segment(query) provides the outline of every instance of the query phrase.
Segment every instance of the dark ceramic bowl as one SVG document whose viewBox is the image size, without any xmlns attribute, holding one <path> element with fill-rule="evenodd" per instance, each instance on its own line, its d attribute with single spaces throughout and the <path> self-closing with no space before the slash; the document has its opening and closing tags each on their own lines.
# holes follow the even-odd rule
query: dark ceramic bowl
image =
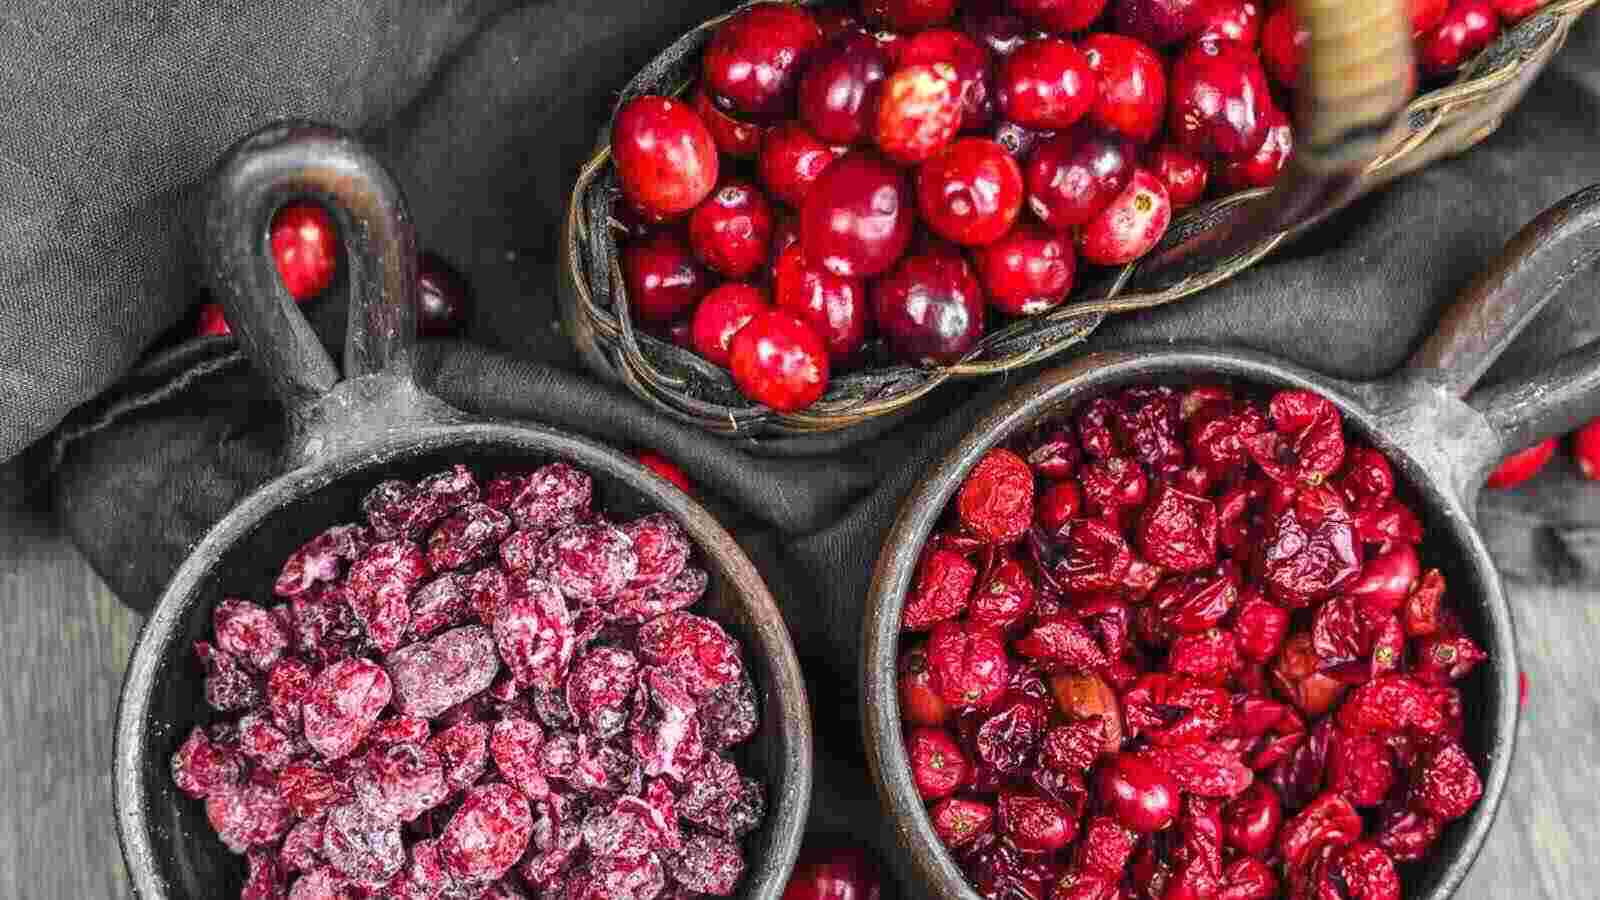
<svg viewBox="0 0 1600 900">
<path fill-rule="evenodd" d="M 218 900 L 237 896 L 245 878 L 244 858 L 229 853 L 211 831 L 201 802 L 185 797 L 173 784 L 168 760 L 194 726 L 212 721 L 190 645 L 210 631 L 211 611 L 224 592 L 263 597 L 284 557 L 328 525 L 353 520 L 363 493 L 385 478 L 413 479 L 461 462 L 482 473 L 562 459 L 593 475 L 597 503 L 620 517 L 665 510 L 686 527 L 712 580 L 697 611 L 715 619 L 741 641 L 762 708 L 761 731 L 739 751 L 741 765 L 768 787 L 768 818 L 745 844 L 748 867 L 738 898 L 774 900 L 781 895 L 799 849 L 811 795 L 812 741 L 804 682 L 786 628 L 758 572 L 726 531 L 690 497 L 629 458 L 595 443 L 544 428 L 471 419 L 421 391 L 411 378 L 415 262 L 411 228 L 398 187 L 379 163 L 354 141 L 323 126 L 294 124 L 274 127 L 245 141 L 221 164 L 206 219 L 213 285 L 251 358 L 275 384 L 289 416 L 289 448 L 284 474 L 249 495 L 202 539 L 174 576 L 140 637 L 126 676 L 117 723 L 114 780 L 117 823 L 131 880 L 142 900 Z M 343 381 L 280 285 L 266 250 L 267 222 L 282 203 L 305 195 L 321 200 L 338 218 L 351 270 L 351 323 Z"/>
<path fill-rule="evenodd" d="M 1080 403 L 1133 384 L 1227 381 L 1268 390 L 1295 388 L 1317 391 L 1337 403 L 1348 426 L 1392 459 L 1428 532 L 1421 551 L 1425 566 L 1442 569 L 1468 632 L 1487 650 L 1490 659 L 1462 682 L 1467 730 L 1464 743 L 1484 773 L 1484 797 L 1469 815 L 1451 824 L 1428 860 L 1402 869 L 1406 897 L 1444 900 L 1455 891 L 1476 857 L 1495 817 L 1511 763 L 1517 722 L 1519 666 L 1510 615 L 1497 571 L 1473 523 L 1477 494 L 1487 474 L 1501 457 L 1600 413 L 1600 354 L 1594 345 L 1572 352 L 1534 380 L 1467 394 L 1483 372 L 1541 306 L 1600 252 L 1600 188 L 1589 188 L 1542 215 L 1515 239 L 1501 259 L 1472 286 L 1426 345 L 1399 374 L 1378 383 L 1358 384 L 1332 379 L 1262 354 L 1200 347 L 1163 347 L 1090 355 L 1019 388 L 971 431 L 906 500 L 879 556 L 864 626 L 862 674 L 866 750 L 886 813 L 896 822 L 900 845 L 927 896 L 948 900 L 979 900 L 934 832 L 911 778 L 902 739 L 896 676 L 902 606 L 922 549 L 964 479 L 983 454 L 1046 419 L 1069 415 Z"/>
</svg>

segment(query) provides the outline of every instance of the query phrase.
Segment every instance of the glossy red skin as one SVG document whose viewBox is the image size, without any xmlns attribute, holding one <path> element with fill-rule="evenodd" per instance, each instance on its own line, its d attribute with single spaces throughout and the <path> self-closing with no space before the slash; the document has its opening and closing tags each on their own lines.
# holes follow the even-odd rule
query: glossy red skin
<svg viewBox="0 0 1600 900">
<path fill-rule="evenodd" d="M 1258 39 L 1262 8 L 1255 0 L 1213 0 L 1203 18 L 1203 23 L 1195 36 L 1196 41 L 1217 40 L 1235 41 L 1253 47 Z"/>
<path fill-rule="evenodd" d="M 1514 487 L 1533 478 L 1547 465 L 1557 449 L 1557 440 L 1552 438 L 1506 457 L 1490 476 L 1487 482 L 1487 486 L 1494 489 L 1505 489 Z"/>
<path fill-rule="evenodd" d="M 802 7 L 789 4 L 761 4 L 744 9 L 720 26 L 707 46 L 702 59 L 702 84 L 718 107 L 732 114 L 776 119 L 790 108 L 793 90 L 809 54 L 822 44 L 822 31 L 810 13 Z"/>
<path fill-rule="evenodd" d="M 649 450 L 639 450 L 634 453 L 635 458 L 639 463 L 685 492 L 692 494 L 693 489 L 692 483 L 683 470 L 664 456 Z"/>
<path fill-rule="evenodd" d="M 1135 147 L 1126 140 L 1085 127 L 1079 127 L 1042 143 L 1036 147 L 1025 171 L 1029 208 L 1040 222 L 1054 230 L 1063 231 L 1085 224 L 1101 212 L 1127 185 L 1137 164 Z"/>
<path fill-rule="evenodd" d="M 946 63 L 900 66 L 884 83 L 877 111 L 875 142 L 885 156 L 904 165 L 920 163 L 932 157 L 952 141 L 960 131 L 964 110 L 960 80 L 953 66 Z"/>
<path fill-rule="evenodd" d="M 911 363 L 950 363 L 973 347 L 982 336 L 984 328 L 983 295 L 975 275 L 961 256 L 934 253 L 906 258 L 890 273 L 877 281 L 871 288 L 873 307 L 879 329 L 898 358 Z"/>
<path fill-rule="evenodd" d="M 882 24 L 892 29 L 906 32 L 923 30 L 947 22 L 955 15 L 958 4 L 957 0 L 863 0 L 862 8 L 869 21 Z"/>
<path fill-rule="evenodd" d="M 920 646 L 903 654 L 898 664 L 899 674 L 898 686 L 902 717 L 913 724 L 934 727 L 944 726 L 950 717 L 949 707 L 941 697 L 924 649 Z"/>
<path fill-rule="evenodd" d="M 1164 48 L 1178 43 L 1194 35 L 1204 26 L 1208 9 L 1207 0 L 1116 0 L 1112 10 L 1117 32 L 1127 35 L 1155 47 Z"/>
<path fill-rule="evenodd" d="M 692 100 L 693 108 L 708 128 L 718 149 L 722 154 L 739 159 L 753 159 L 759 154 L 764 134 L 764 128 L 758 124 L 743 122 L 728 115 L 716 107 L 704 90 L 697 90 Z"/>
<path fill-rule="evenodd" d="M 1409 0 L 1409 9 L 1414 37 L 1437 26 L 1444 16 L 1450 5 L 1450 0 Z M 1504 0 L 1504 2 L 1535 6 L 1542 5 L 1543 0 Z M 1496 7 L 1498 12 L 1503 3 L 1497 0 Z"/>
<path fill-rule="evenodd" d="M 758 173 L 761 181 L 771 195 L 790 207 L 797 209 L 801 207 L 812 188 L 829 166 L 846 152 L 845 148 L 827 144 L 813 135 L 797 122 L 786 122 L 768 129 L 764 137 L 758 163 Z"/>
<path fill-rule="evenodd" d="M 712 135 L 698 115 L 687 105 L 675 99 L 645 95 L 628 102 L 619 110 L 614 124 L 611 143 L 612 156 L 626 197 L 645 215 L 656 220 L 671 219 L 686 213 L 699 204 L 715 187 L 719 170 L 719 155 Z"/>
<path fill-rule="evenodd" d="M 810 260 L 843 277 L 872 277 L 886 271 L 898 261 L 910 244 L 914 230 L 914 194 L 904 174 L 884 160 L 868 153 L 856 152 L 837 161 L 826 170 L 811 191 L 801 210 L 801 244 Z"/>
<path fill-rule="evenodd" d="M 1097 794 L 1124 827 L 1143 833 L 1159 831 L 1169 826 L 1178 814 L 1180 797 L 1178 786 L 1168 773 L 1133 753 L 1121 753 L 1102 763 L 1096 782 Z"/>
<path fill-rule="evenodd" d="M 1163 144 L 1150 153 L 1147 159 L 1147 166 L 1167 188 L 1170 201 L 1176 210 L 1194 203 L 1204 195 L 1209 181 L 1209 167 L 1204 159 L 1171 144 Z"/>
<path fill-rule="evenodd" d="M 822 337 L 832 362 L 843 364 L 855 359 L 863 349 L 871 324 L 866 284 L 863 280 L 840 277 L 822 267 L 808 264 L 799 246 L 793 246 L 781 254 L 774 269 L 773 288 L 775 306 L 798 317 Z"/>
<path fill-rule="evenodd" d="M 1120 134 L 1142 144 L 1149 142 L 1161 127 L 1166 105 L 1166 76 L 1162 58 L 1148 46 L 1131 38 L 1109 33 L 1096 33 L 1085 38 L 1081 46 L 1098 80 L 1098 96 L 1089 114 L 1089 119 L 1103 128 Z"/>
<path fill-rule="evenodd" d="M 688 222 L 689 242 L 695 254 L 707 267 L 723 276 L 734 279 L 744 279 L 768 261 L 775 217 L 771 204 L 752 182 L 741 180 L 727 180 L 693 211 Z"/>
<path fill-rule="evenodd" d="M 1499 33 L 1498 15 L 1490 0 L 1454 0 L 1437 26 L 1423 34 L 1416 43 L 1418 60 L 1424 74 L 1434 77 L 1450 74 L 1489 44 Z"/>
<path fill-rule="evenodd" d="M 1240 795 L 1225 805 L 1222 812 L 1223 836 L 1228 845 L 1246 856 L 1264 856 L 1274 847 L 1283 819 L 1282 803 L 1276 790 L 1264 780 L 1256 780 Z"/>
<path fill-rule="evenodd" d="M 1051 483 L 1038 499 L 1035 514 L 1036 521 L 1049 532 L 1054 532 L 1066 525 L 1068 521 L 1078 516 L 1082 506 L 1081 492 L 1076 482 L 1071 480 L 1062 480 Z"/>
<path fill-rule="evenodd" d="M 1031 222 L 1022 222 L 997 241 L 973 251 L 973 259 L 980 276 L 985 295 L 992 306 L 1003 313 L 1016 316 L 1035 315 L 1049 310 L 1063 302 L 1072 289 L 1076 266 L 1076 253 L 1070 238 Z"/>
<path fill-rule="evenodd" d="M 1122 265 L 1139 258 L 1149 251 L 1163 236 L 1171 220 L 1171 205 L 1165 187 L 1160 180 L 1147 170 L 1138 168 L 1123 191 L 1094 218 L 1084 225 L 1078 236 L 1079 254 L 1085 261 L 1099 265 Z"/>
<path fill-rule="evenodd" d="M 681 317 L 691 311 L 710 289 L 709 279 L 688 245 L 677 232 L 661 231 L 630 242 L 623 250 L 622 265 L 630 312 L 645 323 L 665 323 Z"/>
<path fill-rule="evenodd" d="M 470 302 L 470 290 L 463 276 L 441 258 L 433 253 L 425 252 L 419 255 L 418 272 L 417 329 L 419 335 L 428 337 L 453 335 L 458 332 L 467 318 Z"/>
<path fill-rule="evenodd" d="M 984 138 L 964 138 L 954 142 L 919 168 L 915 179 L 922 220 L 939 236 L 962 245 L 979 246 L 994 242 L 1007 233 L 1016 221 L 1023 205 L 1024 185 L 1021 169 L 1013 158 L 997 142 Z"/>
<path fill-rule="evenodd" d="M 735 335 L 757 315 L 768 310 L 770 306 L 766 294 L 760 289 L 743 283 L 729 283 L 721 286 L 707 294 L 695 311 L 691 324 L 691 338 L 695 352 L 717 365 L 726 368 L 730 365 L 731 347 Z"/>
<path fill-rule="evenodd" d="M 1508 24 L 1516 24 L 1541 8 L 1547 0 L 1491 0 L 1492 4 L 1502 21 Z"/>
<path fill-rule="evenodd" d="M 196 337 L 223 336 L 231 334 L 231 329 L 225 318 L 225 311 L 220 303 L 208 303 L 201 305 L 195 333 Z"/>
<path fill-rule="evenodd" d="M 836 144 L 853 144 L 871 137 L 876 118 L 876 110 L 882 83 L 888 75 L 891 65 L 890 55 L 870 36 L 858 32 L 844 34 L 815 53 L 799 83 L 797 108 L 801 119 L 815 136 L 824 141 Z"/>
<path fill-rule="evenodd" d="M 321 205 L 310 202 L 296 202 L 283 207 L 273 217 L 270 234 L 270 242 L 275 264 L 285 288 L 297 302 L 303 302 L 319 295 L 331 284 L 337 269 L 339 254 L 336 228 L 330 215 Z"/>
<path fill-rule="evenodd" d="M 1060 38 L 1046 38 L 1028 42 L 1004 60 L 997 79 L 998 109 L 1005 118 L 1031 128 L 1062 129 L 1070 127 L 1090 111 L 1097 97 L 1098 89 L 1096 79 L 1083 52 L 1070 42 Z"/>
<path fill-rule="evenodd" d="M 1293 148 L 1292 126 L 1287 116 L 1274 105 L 1268 109 L 1266 137 L 1261 146 L 1252 154 L 1218 161 L 1217 180 L 1222 189 L 1230 192 L 1259 187 L 1269 187 L 1276 183 L 1291 156 Z"/>
<path fill-rule="evenodd" d="M 1172 70 L 1169 86 L 1168 128 L 1170 137 L 1186 150 L 1201 154 L 1229 156 L 1252 151 L 1264 141 L 1267 124 L 1266 112 L 1272 103 L 1265 74 L 1253 52 L 1237 44 L 1226 42 L 1209 42 L 1191 45 L 1179 58 Z"/>
<path fill-rule="evenodd" d="M 1292 5 L 1284 4 L 1274 9 L 1268 16 L 1262 30 L 1260 56 L 1264 68 L 1278 84 L 1291 88 L 1296 86 L 1300 67 L 1310 40 L 1310 31 L 1300 27 Z"/>
<path fill-rule="evenodd" d="M 954 68 L 964 98 L 961 131 L 982 130 L 991 124 L 994 116 L 993 59 L 986 49 L 963 32 L 947 29 L 936 29 L 918 33 L 894 44 L 894 59 L 897 66 L 944 63 Z"/>
<path fill-rule="evenodd" d="M 1590 421 L 1574 434 L 1572 448 L 1574 458 L 1582 475 L 1588 480 L 1600 480 L 1600 419 Z"/>
<path fill-rule="evenodd" d="M 772 310 L 759 314 L 735 334 L 732 342 L 730 366 L 736 385 L 746 397 L 781 412 L 790 412 L 809 406 L 823 394 L 828 385 L 830 370 L 828 351 L 821 337 L 796 316 L 782 310 Z"/>
<path fill-rule="evenodd" d="M 1009 0 L 1009 7 L 1026 18 L 1042 30 L 1059 33 L 1069 33 L 1083 30 L 1093 23 L 1105 9 L 1106 0 Z"/>
<path fill-rule="evenodd" d="M 1027 41 L 1035 30 L 1031 23 L 1011 9 L 1007 0 L 989 0 L 989 2 L 970 2 L 963 5 L 961 27 L 975 41 L 989 50 L 994 56 L 1003 58 L 1013 53 Z"/>
<path fill-rule="evenodd" d="M 880 900 L 882 893 L 882 877 L 880 868 L 872 857 L 858 845 L 825 846 L 808 843 L 803 848 L 781 900 Z"/>
</svg>

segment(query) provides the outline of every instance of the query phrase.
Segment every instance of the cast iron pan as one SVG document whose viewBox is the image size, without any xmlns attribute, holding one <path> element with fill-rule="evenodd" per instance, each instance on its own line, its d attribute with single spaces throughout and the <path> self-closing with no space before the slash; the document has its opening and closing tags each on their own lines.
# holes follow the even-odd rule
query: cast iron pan
<svg viewBox="0 0 1600 900">
<path fill-rule="evenodd" d="M 289 432 L 282 474 L 246 498 L 204 536 L 176 573 L 143 631 L 126 676 L 117 723 L 114 774 L 117 823 L 131 880 L 142 900 L 219 900 L 238 896 L 245 872 L 243 859 L 228 852 L 211 832 L 201 803 L 180 794 L 172 783 L 168 760 L 193 726 L 211 721 L 190 644 L 209 633 L 212 607 L 225 591 L 264 601 L 280 562 L 300 544 L 332 524 L 354 519 L 363 493 L 385 478 L 415 478 L 463 462 L 484 474 L 498 467 L 529 467 L 560 458 L 593 475 L 597 503 L 623 517 L 663 509 L 688 530 L 711 577 L 711 588 L 697 610 L 716 619 L 741 640 L 762 706 L 762 729 L 740 756 L 769 789 L 769 819 L 747 843 L 748 868 L 738 897 L 771 900 L 780 896 L 798 851 L 812 793 L 812 723 L 801 672 L 783 621 L 761 577 L 728 533 L 688 496 L 622 454 L 586 440 L 541 427 L 473 419 L 424 392 L 413 380 L 415 261 L 413 229 L 400 188 L 381 164 L 354 140 L 328 127 L 305 123 L 275 125 L 241 142 L 220 164 L 203 219 L 212 285 L 245 349 L 282 400 Z M 319 200 L 334 214 L 343 238 L 350 290 L 350 316 L 343 379 L 278 279 L 268 248 L 268 224 L 279 206 L 301 197 Z"/>
<path fill-rule="evenodd" d="M 1154 381 L 1174 384 L 1223 379 L 1266 387 L 1311 389 L 1331 398 L 1342 410 L 1345 422 L 1392 459 L 1428 532 L 1422 550 L 1424 565 L 1444 570 L 1451 599 L 1473 637 L 1487 650 L 1490 660 L 1462 682 L 1467 725 L 1466 747 L 1483 768 L 1485 793 L 1473 813 L 1449 826 L 1430 860 L 1402 869 L 1407 899 L 1444 900 L 1455 891 L 1476 858 L 1496 813 L 1512 759 L 1518 708 L 1518 664 L 1510 611 L 1492 560 L 1473 524 L 1476 498 L 1487 475 L 1502 457 L 1600 413 L 1600 341 L 1570 352 L 1533 379 L 1471 391 L 1488 367 L 1543 305 L 1600 255 L 1600 185 L 1566 198 L 1523 229 L 1494 264 L 1469 287 L 1432 336 L 1401 371 L 1377 383 L 1354 383 L 1330 378 L 1266 355 L 1241 350 L 1165 346 L 1089 355 L 1021 387 L 974 428 L 905 501 L 878 560 L 864 624 L 862 671 L 866 748 L 885 811 L 895 821 L 899 844 L 927 895 L 942 900 L 978 900 L 932 829 L 911 779 L 902 742 L 895 670 L 903 601 L 924 543 L 964 478 L 985 452 L 1045 418 L 1069 413 L 1077 404 L 1123 386 Z"/>
</svg>

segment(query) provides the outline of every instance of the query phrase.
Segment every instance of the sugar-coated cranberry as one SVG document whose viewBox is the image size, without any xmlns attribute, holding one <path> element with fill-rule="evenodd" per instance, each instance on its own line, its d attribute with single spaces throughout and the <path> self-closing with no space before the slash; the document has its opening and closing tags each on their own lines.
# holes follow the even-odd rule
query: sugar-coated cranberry
<svg viewBox="0 0 1600 900">
<path fill-rule="evenodd" d="M 855 359 L 864 347 L 872 322 L 869 310 L 866 283 L 860 279 L 841 277 L 826 269 L 808 262 L 799 246 L 792 246 L 780 255 L 773 274 L 773 294 L 775 306 L 798 317 L 822 338 L 832 361 L 842 363 Z"/>
<path fill-rule="evenodd" d="M 802 849 L 782 896 L 782 900 L 881 900 L 883 877 L 878 864 L 864 848 L 855 843 L 832 845 L 808 841 Z"/>
<path fill-rule="evenodd" d="M 871 137 L 876 121 L 876 113 L 881 84 L 888 74 L 890 66 L 889 54 L 867 34 L 855 32 L 843 34 L 814 55 L 799 83 L 798 110 L 801 119 L 820 140 L 838 144 L 856 143 Z"/>
<path fill-rule="evenodd" d="M 1493 489 L 1505 489 L 1517 486 L 1531 479 L 1545 467 L 1553 457 L 1557 448 L 1557 439 L 1551 438 L 1531 447 L 1510 455 L 1504 459 L 1488 478 L 1487 486 Z"/>
<path fill-rule="evenodd" d="M 871 288 L 873 307 L 879 328 L 896 355 L 905 361 L 917 363 L 949 363 L 958 359 L 976 344 L 984 332 L 984 302 L 981 288 L 969 264 L 960 256 L 938 253 L 905 258 L 894 270 L 877 281 Z"/>
<path fill-rule="evenodd" d="M 966 779 L 970 770 L 970 764 L 949 732 L 940 728 L 921 727 L 910 730 L 906 738 L 906 750 L 915 784 L 923 800 L 936 800 L 954 793 Z"/>
<path fill-rule="evenodd" d="M 613 125 L 611 149 L 625 196 L 648 217 L 664 220 L 683 215 L 699 204 L 715 187 L 719 169 L 719 157 L 714 139 L 702 120 L 684 102 L 661 96 L 640 96 L 623 105 Z"/>
<path fill-rule="evenodd" d="M 1169 774 L 1139 754 L 1121 752 L 1102 764 L 1097 781 L 1100 796 L 1123 826 L 1143 834 L 1168 828 L 1177 816 L 1180 799 L 1179 787 Z"/>
<path fill-rule="evenodd" d="M 1022 208 L 1024 188 L 1022 173 L 1016 162 L 999 144 L 984 138 L 963 138 L 949 145 L 919 168 L 916 178 L 919 206 L 924 222 L 938 235 L 959 244 L 980 245 L 992 243 L 1010 230 Z"/>
<path fill-rule="evenodd" d="M 997 80 L 998 109 L 1007 119 L 1032 128 L 1059 129 L 1070 127 L 1089 112 L 1097 97 L 1098 89 L 1096 78 L 1084 53 L 1069 41 L 1057 38 L 1041 38 L 1024 45 L 1003 61 Z"/>
<path fill-rule="evenodd" d="M 871 277 L 889 270 L 905 252 L 913 236 L 914 196 L 905 175 L 881 158 L 865 153 L 852 153 L 829 166 L 806 199 L 801 212 L 801 245 L 809 259 L 844 277 Z"/>
<path fill-rule="evenodd" d="M 1127 186 L 1137 163 L 1134 146 L 1125 139 L 1088 127 L 1081 126 L 1040 144 L 1027 164 L 1026 175 L 1029 208 L 1043 224 L 1058 231 L 1084 225 L 1106 208 Z"/>
<path fill-rule="evenodd" d="M 1171 219 L 1171 205 L 1164 184 L 1149 171 L 1141 168 L 1135 170 L 1126 187 L 1101 211 L 1082 227 L 1078 241 L 1079 253 L 1085 261 L 1100 265 L 1119 265 L 1131 262 L 1147 253 L 1163 237 Z"/>
<path fill-rule="evenodd" d="M 1417 42 L 1418 61 L 1424 74 L 1433 77 L 1450 74 L 1488 45 L 1499 33 L 1499 19 L 1491 0 L 1454 0 L 1437 26 L 1422 35 Z"/>
<path fill-rule="evenodd" d="M 1583 477 L 1589 480 L 1600 480 L 1600 418 L 1589 422 L 1573 435 L 1572 450 L 1575 461 Z"/>
<path fill-rule="evenodd" d="M 417 322 L 418 334 L 424 336 L 449 336 L 459 331 L 468 316 L 471 294 L 465 278 L 437 254 L 425 252 L 419 256 L 417 277 L 418 281 Z"/>
<path fill-rule="evenodd" d="M 774 119 L 789 110 L 793 89 L 810 54 L 822 43 L 822 31 L 809 11 L 802 6 L 789 4 L 757 4 L 738 12 L 716 30 L 702 57 L 703 84 L 717 106 L 731 113 Z"/>
<path fill-rule="evenodd" d="M 1009 7 L 1043 30 L 1058 33 L 1070 33 L 1086 29 L 1098 19 L 1106 5 L 1106 0 L 1009 0 Z"/>
<path fill-rule="evenodd" d="M 1224 190 L 1233 191 L 1272 186 L 1278 179 L 1292 154 L 1293 146 L 1292 127 L 1287 115 L 1275 105 L 1269 105 L 1265 114 L 1267 126 L 1264 142 L 1251 154 L 1232 157 L 1219 161 L 1218 182 Z"/>
<path fill-rule="evenodd" d="M 1071 291 L 1076 267 L 1076 254 L 1072 242 L 1064 235 L 1030 222 L 1021 222 L 997 241 L 974 250 L 973 259 L 980 276 L 985 296 L 997 310 L 1010 315 L 1036 315 L 1060 305 Z"/>
<path fill-rule="evenodd" d="M 664 323 L 681 317 L 693 309 L 709 289 L 707 276 L 688 245 L 679 234 L 672 231 L 660 231 L 629 243 L 623 251 L 622 265 L 630 312 L 644 323 Z"/>
<path fill-rule="evenodd" d="M 1209 181 L 1209 167 L 1205 160 L 1173 144 L 1163 144 L 1150 153 L 1147 160 L 1147 167 L 1167 188 L 1169 199 L 1174 209 L 1180 209 L 1194 203 L 1204 195 Z"/>
<path fill-rule="evenodd" d="M 1278 84 L 1292 88 L 1297 85 L 1299 70 L 1311 37 L 1309 29 L 1300 27 L 1292 4 L 1279 4 L 1268 16 L 1262 30 L 1260 56 L 1266 70 Z M 1444 7 L 1440 4 L 1441 15 Z"/>
<path fill-rule="evenodd" d="M 741 180 L 728 180 L 721 185 L 692 212 L 688 224 L 689 241 L 695 255 L 713 271 L 732 279 L 745 278 L 766 262 L 775 219 L 771 205 L 755 184 Z"/>
<path fill-rule="evenodd" d="M 989 52 L 963 32 L 946 29 L 936 29 L 916 34 L 898 43 L 894 49 L 896 64 L 900 66 L 945 64 L 954 68 L 963 100 L 962 131 L 980 130 L 987 127 L 993 119 L 995 99 L 993 93 L 992 60 Z"/>
<path fill-rule="evenodd" d="M 1098 81 L 1098 96 L 1089 114 L 1089 119 L 1102 127 L 1125 136 L 1139 143 L 1148 142 L 1161 127 L 1166 103 L 1166 75 L 1161 57 L 1147 45 L 1128 37 L 1109 33 L 1097 33 L 1084 38 L 1081 47 Z"/>
<path fill-rule="evenodd" d="M 709 130 L 717 147 L 722 154 L 738 159 L 748 159 L 756 157 L 760 150 L 765 129 L 760 125 L 739 120 L 718 109 L 705 91 L 697 89 L 691 101 L 694 109 Z"/>
<path fill-rule="evenodd" d="M 1259 33 L 1261 9 L 1254 0 L 1216 0 L 1209 5 L 1203 17 L 1203 23 L 1195 36 L 1195 41 L 1210 41 L 1221 40 L 1237 42 L 1254 47 Z"/>
<path fill-rule="evenodd" d="M 636 450 L 633 455 L 638 462 L 658 475 L 673 484 L 686 493 L 693 493 L 693 485 L 687 475 L 681 468 L 661 454 L 648 450 Z"/>
<path fill-rule="evenodd" d="M 337 230 L 331 216 L 321 205 L 313 202 L 295 202 L 281 208 L 273 217 L 270 232 L 270 242 L 275 264 L 286 289 L 295 300 L 303 302 L 319 295 L 331 284 L 337 268 L 339 256 Z"/>
<path fill-rule="evenodd" d="M 1544 5 L 1547 0 L 1491 0 L 1493 6 L 1502 21 L 1508 25 L 1515 24 L 1526 18 Z M 1432 25 L 1418 25 L 1414 17 L 1413 25 L 1419 31 L 1425 30 Z M 1434 5 L 1424 0 L 1414 0 L 1413 5 L 1414 14 L 1418 3 Z M 1443 11 L 1447 4 L 1439 3 L 1440 12 L 1438 18 L 1443 18 Z M 1437 24 L 1437 18 L 1430 24 Z"/>
<path fill-rule="evenodd" d="M 744 283 L 729 283 L 720 286 L 706 295 L 695 311 L 692 323 L 692 338 L 695 350 L 704 358 L 724 368 L 729 367 L 733 339 L 755 316 L 770 309 L 767 294 L 761 289 Z"/>
<path fill-rule="evenodd" d="M 863 11 L 869 20 L 895 30 L 907 32 L 924 30 L 946 22 L 954 16 L 958 5 L 957 0 L 862 0 Z"/>
<path fill-rule="evenodd" d="M 903 164 L 916 164 L 928 159 L 945 147 L 959 132 L 964 114 L 962 85 L 953 66 L 945 63 L 899 66 L 884 83 L 878 107 L 875 134 L 876 145 L 889 158 Z"/>
<path fill-rule="evenodd" d="M 758 171 L 761 181 L 772 195 L 792 208 L 799 209 L 825 171 L 846 151 L 844 147 L 825 143 L 813 135 L 798 122 L 784 122 L 767 130 L 763 139 L 758 164 Z"/>
<path fill-rule="evenodd" d="M 1196 153 L 1231 156 L 1252 151 L 1264 140 L 1271 99 L 1264 72 L 1252 49 L 1230 42 L 1206 42 L 1192 45 L 1181 54 L 1173 67 L 1169 84 L 1168 126 L 1171 137 L 1182 147 Z"/>
<path fill-rule="evenodd" d="M 828 349 L 820 336 L 795 315 L 781 310 L 769 310 L 758 315 L 734 335 L 731 350 L 730 366 L 736 384 L 745 396 L 778 411 L 794 411 L 808 406 L 821 396 L 826 389 L 830 377 Z"/>
<path fill-rule="evenodd" d="M 1205 25 L 1209 6 L 1206 0 L 1116 0 L 1113 6 L 1113 15 L 1117 31 L 1156 47 L 1163 48 L 1176 44 L 1194 35 Z"/>
</svg>

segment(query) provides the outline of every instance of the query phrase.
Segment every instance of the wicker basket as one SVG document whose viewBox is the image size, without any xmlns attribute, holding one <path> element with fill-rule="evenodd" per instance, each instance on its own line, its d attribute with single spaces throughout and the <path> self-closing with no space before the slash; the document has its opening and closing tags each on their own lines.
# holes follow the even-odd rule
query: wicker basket
<svg viewBox="0 0 1600 900">
<path fill-rule="evenodd" d="M 1286 187 L 1242 192 L 1192 208 L 1176 219 L 1160 246 L 1144 259 L 1075 290 L 1076 298 L 1039 317 L 1011 321 L 985 335 L 979 345 L 954 365 L 919 367 L 888 362 L 835 376 L 823 398 L 802 412 L 778 413 L 740 396 L 728 373 L 686 350 L 646 334 L 631 318 L 619 265 L 618 240 L 626 231 L 611 214 L 619 191 L 604 132 L 597 152 L 579 173 L 564 228 L 565 274 L 562 286 L 563 323 L 589 366 L 680 421 L 732 437 L 780 440 L 856 428 L 909 411 L 934 389 L 954 379 L 996 375 L 1039 363 L 1085 340 L 1108 315 L 1172 303 L 1227 280 L 1272 252 L 1286 238 L 1367 191 L 1442 157 L 1464 151 L 1490 135 L 1565 41 L 1573 21 L 1599 0 L 1555 0 L 1504 33 L 1445 86 L 1408 100 L 1411 81 L 1408 51 L 1383 46 L 1350 24 L 1373 30 L 1373 17 L 1388 16 L 1399 41 L 1406 41 L 1403 0 L 1294 0 L 1313 33 L 1297 115 L 1297 150 Z M 633 80 L 622 97 L 683 91 L 693 82 L 701 49 L 725 16 L 706 22 L 679 40 Z M 1343 34 L 1325 35 L 1316 22 L 1329 22 Z"/>
</svg>

